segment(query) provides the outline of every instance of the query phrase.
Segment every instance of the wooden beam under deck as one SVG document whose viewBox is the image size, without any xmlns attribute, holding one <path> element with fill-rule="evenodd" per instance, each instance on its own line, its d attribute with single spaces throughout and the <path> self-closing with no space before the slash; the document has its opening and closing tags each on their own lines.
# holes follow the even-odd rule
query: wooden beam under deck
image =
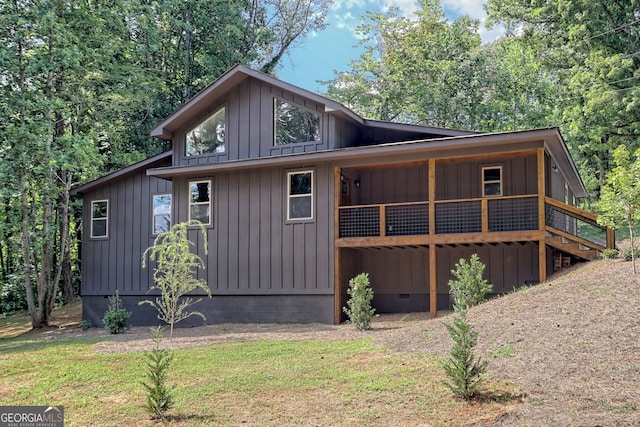
<svg viewBox="0 0 640 427">
<path fill-rule="evenodd" d="M 426 235 L 406 236 L 365 237 L 351 238 L 342 238 L 336 239 L 335 243 L 336 247 L 350 248 L 361 247 L 400 246 L 419 246 L 461 244 L 492 243 L 505 243 L 530 241 L 535 242 L 544 241 L 545 237 L 545 230 L 533 230 L 531 231 L 497 232 L 479 233 L 441 234 Z"/>
</svg>

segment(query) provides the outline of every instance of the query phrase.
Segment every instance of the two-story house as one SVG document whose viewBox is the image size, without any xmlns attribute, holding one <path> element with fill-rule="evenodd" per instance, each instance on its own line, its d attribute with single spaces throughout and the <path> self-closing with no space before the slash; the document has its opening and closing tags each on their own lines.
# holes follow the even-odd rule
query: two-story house
<svg viewBox="0 0 640 427">
<path fill-rule="evenodd" d="M 207 268 L 199 273 L 209 285 L 213 298 L 204 300 L 196 307 L 212 322 L 341 322 L 348 280 L 363 271 L 371 275 L 376 312 L 436 311 L 450 307 L 448 283 L 457 260 L 477 254 L 486 265 L 485 276 L 493 285 L 494 293 L 504 293 L 523 285 L 544 281 L 551 272 L 574 259 L 593 259 L 602 248 L 613 245 L 613 233 L 597 225 L 594 216 L 575 207 L 575 199 L 586 196 L 585 188 L 559 131 L 553 128 L 490 134 L 366 120 L 334 101 L 239 65 L 231 69 L 152 130 L 152 136 L 172 141 L 172 150 L 74 189 L 84 200 L 82 275 L 83 317 L 98 325 L 107 307 L 107 297 L 118 291 L 126 307 L 132 311 L 131 324 L 157 324 L 155 309 L 137 302 L 147 299 L 153 271 L 141 268 L 141 255 L 157 235 L 179 221 L 199 220 L 206 226 L 209 253 L 205 255 L 196 229 L 191 235 Z"/>
</svg>

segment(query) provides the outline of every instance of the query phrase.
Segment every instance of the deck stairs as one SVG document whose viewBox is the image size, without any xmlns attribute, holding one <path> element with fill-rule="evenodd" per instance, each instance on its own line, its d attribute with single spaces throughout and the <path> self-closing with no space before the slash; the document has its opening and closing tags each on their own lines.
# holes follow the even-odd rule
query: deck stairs
<svg viewBox="0 0 640 427">
<path fill-rule="evenodd" d="M 554 269 L 558 270 L 570 266 L 573 261 L 578 259 L 588 261 L 597 259 L 605 249 L 615 247 L 615 234 L 613 230 L 597 223 L 597 216 L 581 209 L 547 197 L 545 197 L 545 215 L 546 245 L 554 249 Z"/>
<path fill-rule="evenodd" d="M 599 256 L 600 251 L 586 246 L 577 242 L 573 242 L 566 237 L 548 234 L 546 238 L 546 244 L 555 249 L 553 255 L 554 271 L 558 271 L 571 266 L 576 258 L 589 261 L 595 259 Z"/>
</svg>

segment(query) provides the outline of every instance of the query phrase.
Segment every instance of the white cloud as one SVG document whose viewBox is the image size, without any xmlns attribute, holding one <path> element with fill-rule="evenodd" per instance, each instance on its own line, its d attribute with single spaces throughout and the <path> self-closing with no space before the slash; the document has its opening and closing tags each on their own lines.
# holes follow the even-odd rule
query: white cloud
<svg viewBox="0 0 640 427">
<path fill-rule="evenodd" d="M 505 31 L 502 26 L 496 26 L 491 29 L 487 29 L 485 25 L 487 18 L 487 14 L 484 8 L 486 1 L 468 0 L 441 0 L 441 4 L 447 16 L 454 19 L 458 16 L 462 15 L 466 15 L 473 19 L 480 20 L 480 25 L 479 32 L 483 42 L 491 42 L 504 35 Z"/>
<path fill-rule="evenodd" d="M 382 0 L 380 5 L 383 11 L 387 11 L 392 7 L 398 8 L 400 15 L 406 17 L 414 17 L 415 12 L 419 10 L 419 4 L 414 0 Z"/>
<path fill-rule="evenodd" d="M 387 12 L 391 7 L 397 8 L 401 16 L 412 17 L 419 8 L 419 3 L 415 0 L 335 0 L 331 7 L 331 12 L 327 19 L 327 23 L 332 27 L 350 32 L 356 39 L 355 29 L 361 22 L 360 17 L 365 15 L 367 10 Z M 484 42 L 491 42 L 505 34 L 504 27 L 498 26 L 489 30 L 485 26 L 487 15 L 484 9 L 485 1 L 471 0 L 441 0 L 441 5 L 447 17 L 452 20 L 464 15 L 480 21 L 479 33 Z"/>
<path fill-rule="evenodd" d="M 441 0 L 441 5 L 445 10 L 461 15 L 466 15 L 474 19 L 478 19 L 484 22 L 486 19 L 486 13 L 484 9 L 485 1 L 469 0 Z"/>
</svg>

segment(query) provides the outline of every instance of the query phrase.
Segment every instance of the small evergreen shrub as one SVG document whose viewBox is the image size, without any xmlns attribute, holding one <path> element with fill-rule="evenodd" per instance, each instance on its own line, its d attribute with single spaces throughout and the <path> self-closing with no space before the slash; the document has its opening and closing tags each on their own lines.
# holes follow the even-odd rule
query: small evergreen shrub
<svg viewBox="0 0 640 427">
<path fill-rule="evenodd" d="M 85 331 L 91 328 L 92 326 L 91 322 L 88 320 L 82 320 L 79 325 L 80 328 L 84 331 Z"/>
<path fill-rule="evenodd" d="M 484 381 L 484 375 L 486 371 L 487 362 L 482 360 L 474 354 L 473 349 L 477 342 L 477 333 L 473 330 L 472 326 L 468 323 L 464 314 L 455 316 L 452 324 L 445 324 L 449 334 L 454 343 L 449 356 L 441 365 L 443 368 L 448 379 L 444 384 L 453 392 L 455 396 L 467 400 L 473 398 L 479 391 Z"/>
<path fill-rule="evenodd" d="M 103 320 L 104 328 L 112 334 L 117 334 L 122 333 L 128 329 L 127 323 L 131 313 L 123 308 L 121 300 L 117 290 L 115 295 L 109 297 L 109 306 L 102 320 Z"/>
<path fill-rule="evenodd" d="M 462 258 L 451 272 L 455 276 L 455 280 L 449 280 L 450 293 L 454 298 L 454 311 L 459 312 L 465 312 L 470 308 L 484 301 L 486 294 L 492 290 L 492 285 L 487 282 L 483 277 L 485 266 L 479 259 L 478 254 L 473 254 L 468 262 Z"/>
<path fill-rule="evenodd" d="M 632 247 L 625 249 L 622 254 L 622 256 L 623 260 L 628 262 L 633 260 L 634 255 L 636 259 L 639 257 L 640 253 L 640 248 L 630 248 Z"/>
<path fill-rule="evenodd" d="M 147 398 L 145 409 L 152 414 L 153 419 L 163 419 L 167 411 L 173 406 L 174 402 L 170 388 L 166 385 L 167 379 L 167 375 L 169 371 L 173 357 L 170 351 L 161 347 L 163 328 L 159 326 L 156 328 L 151 328 L 154 344 L 154 348 L 149 352 L 145 353 L 147 370 L 146 374 L 147 382 L 143 382 L 142 384 L 146 392 Z"/>
<path fill-rule="evenodd" d="M 370 286 L 369 277 L 368 273 L 361 273 L 349 281 L 349 286 L 347 291 L 350 298 L 347 302 L 347 307 L 343 307 L 343 310 L 348 317 L 350 322 L 354 324 L 358 329 L 363 330 L 369 329 L 373 318 L 376 317 L 375 310 L 371 305 L 373 298 L 373 291 Z"/>
<path fill-rule="evenodd" d="M 616 248 L 607 248 L 602 251 L 602 259 L 608 260 L 615 259 L 620 251 Z"/>
</svg>

